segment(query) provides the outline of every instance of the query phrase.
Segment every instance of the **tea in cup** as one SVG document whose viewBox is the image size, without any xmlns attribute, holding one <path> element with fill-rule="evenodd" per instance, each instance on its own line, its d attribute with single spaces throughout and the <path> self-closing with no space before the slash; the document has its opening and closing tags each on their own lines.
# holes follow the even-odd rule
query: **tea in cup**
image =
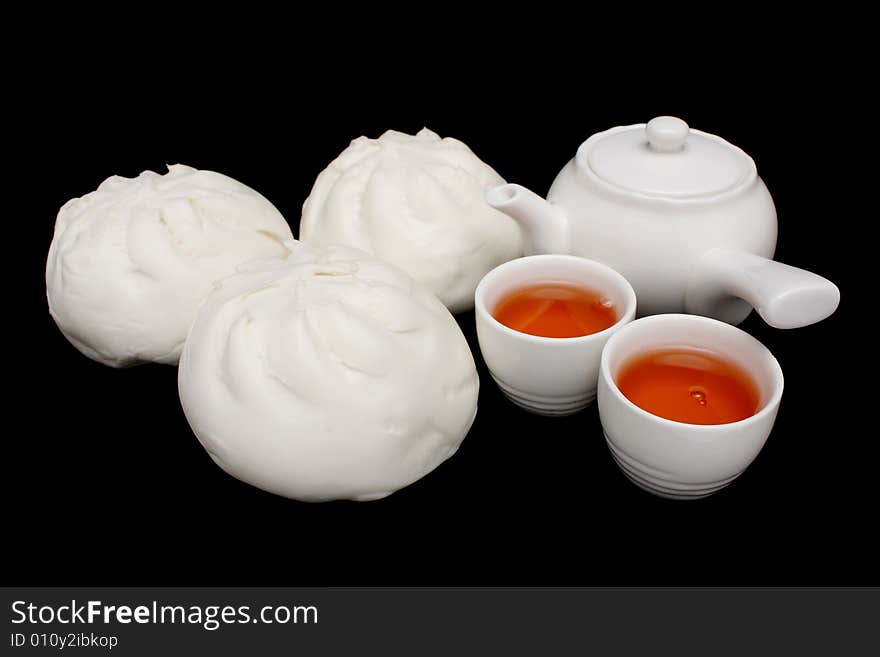
<svg viewBox="0 0 880 657">
<path fill-rule="evenodd" d="M 579 411 L 595 399 L 602 349 L 609 338 L 635 316 L 636 296 L 630 284 L 614 270 L 598 262 L 569 255 L 539 255 L 520 258 L 507 262 L 490 271 L 480 282 L 475 293 L 475 313 L 479 345 L 491 374 L 502 391 L 512 402 L 532 412 L 543 415 L 567 415 Z"/>
<path fill-rule="evenodd" d="M 611 454 L 626 476 L 638 486 L 661 497 L 691 499 L 708 496 L 729 484 L 752 462 L 763 446 L 773 426 L 783 391 L 783 376 L 779 364 L 766 347 L 745 332 L 721 321 L 693 315 L 668 314 L 651 316 L 634 321 L 610 338 L 603 351 L 598 388 L 598 404 L 601 422 Z"/>
</svg>

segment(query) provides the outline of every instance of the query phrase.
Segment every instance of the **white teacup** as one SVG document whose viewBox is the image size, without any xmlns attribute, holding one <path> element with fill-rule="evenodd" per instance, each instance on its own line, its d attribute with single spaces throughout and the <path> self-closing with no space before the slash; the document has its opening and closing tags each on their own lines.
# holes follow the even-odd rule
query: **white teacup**
<svg viewBox="0 0 880 657">
<path fill-rule="evenodd" d="M 699 316 L 679 314 L 666 314 L 646 317 L 630 323 L 608 341 L 602 356 L 598 390 L 598 404 L 601 422 L 609 448 L 616 462 L 633 483 L 650 492 L 663 497 L 678 499 L 696 499 L 715 493 L 735 479 L 756 457 L 770 433 L 776 417 L 783 390 L 783 374 L 778 362 L 764 345 L 743 331 L 723 322 Z M 724 424 L 702 425 L 682 423 L 658 417 L 629 401 L 615 384 L 622 367 L 640 353 L 670 346 L 690 346 L 715 351 L 736 363 L 751 375 L 759 391 L 759 409 L 756 414 L 740 421 Z"/>
<path fill-rule="evenodd" d="M 483 356 L 493 377 L 506 396 L 516 404 L 534 413 L 551 416 L 572 414 L 585 407 L 595 399 L 601 353 L 605 344 L 611 336 L 635 316 L 636 298 L 633 289 L 623 276 L 603 264 L 579 257 L 564 255 L 537 255 L 517 259 L 504 263 L 487 273 L 475 290 L 475 313 L 478 339 Z M 608 297 L 613 304 L 618 319 L 614 325 L 600 332 L 579 337 L 557 338 L 531 335 L 509 328 L 494 318 L 492 312 L 505 294 L 522 287 L 543 282 L 569 283 L 589 288 Z"/>
</svg>

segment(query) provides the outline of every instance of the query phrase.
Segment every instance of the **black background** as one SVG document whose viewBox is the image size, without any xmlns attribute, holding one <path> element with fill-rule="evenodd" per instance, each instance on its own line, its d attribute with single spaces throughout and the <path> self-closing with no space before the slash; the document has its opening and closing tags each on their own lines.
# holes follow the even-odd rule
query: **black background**
<svg viewBox="0 0 880 657">
<path fill-rule="evenodd" d="M 870 537 L 877 513 L 875 429 L 864 423 L 875 386 L 857 381 L 859 368 L 876 368 L 873 349 L 859 341 L 869 279 L 855 249 L 877 214 L 862 207 L 859 164 L 849 147 L 876 139 L 856 51 L 818 49 L 814 40 L 768 52 L 751 52 L 763 35 L 747 34 L 669 52 L 656 41 L 616 69 L 630 35 L 602 48 L 588 39 L 534 42 L 527 21 L 497 43 L 464 37 L 450 28 L 437 38 L 412 34 L 402 44 L 378 30 L 348 49 L 329 38 L 311 51 L 272 38 L 248 48 L 227 32 L 206 51 L 175 32 L 127 43 L 125 34 L 83 57 L 79 41 L 56 44 L 46 64 L 20 63 L 15 70 L 14 119 L 8 124 L 13 206 L 6 221 L 24 234 L 7 245 L 23 312 L 6 315 L 13 346 L 7 362 L 7 427 L 4 442 L 4 531 L 10 578 L 18 585 L 702 584 L 877 583 L 876 545 Z M 642 122 L 662 113 L 681 116 L 696 128 L 721 135 L 750 153 L 775 199 L 780 225 L 777 259 L 818 272 L 839 284 L 843 298 L 838 313 L 816 326 L 790 331 L 774 330 L 752 316 L 742 326 L 778 356 L 787 383 L 776 427 L 758 459 L 730 488 L 704 501 L 686 503 L 658 500 L 626 481 L 607 452 L 595 407 L 563 420 L 532 416 L 506 402 L 487 374 L 477 349 L 472 313 L 458 318 L 475 354 L 482 383 L 477 421 L 456 455 L 417 483 L 379 502 L 304 504 L 273 496 L 228 477 L 213 464 L 189 430 L 178 400 L 175 368 L 152 365 L 117 371 L 89 361 L 67 343 L 46 312 L 44 266 L 57 209 L 69 198 L 86 194 L 112 173 L 129 176 L 175 162 L 223 172 L 257 189 L 274 203 L 294 227 L 315 177 L 354 137 L 395 129 L 412 133 L 423 127 L 461 139 L 505 178 L 542 193 L 588 135 L 615 125 Z M 298 37 L 312 28 L 300 23 Z"/>
</svg>

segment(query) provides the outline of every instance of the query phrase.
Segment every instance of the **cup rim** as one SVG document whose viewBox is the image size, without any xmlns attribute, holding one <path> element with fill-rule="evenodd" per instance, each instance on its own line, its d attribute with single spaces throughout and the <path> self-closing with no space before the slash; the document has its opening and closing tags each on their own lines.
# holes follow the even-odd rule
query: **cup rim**
<svg viewBox="0 0 880 657">
<path fill-rule="evenodd" d="M 475 291 L 475 311 L 483 319 L 503 332 L 539 344 L 577 344 L 602 339 L 634 319 L 637 301 L 635 291 L 627 279 L 616 270 L 598 261 L 573 255 L 555 254 L 540 254 L 519 257 L 502 263 L 485 274 L 478 284 Z M 615 323 L 601 331 L 581 336 L 567 337 L 552 337 L 535 335 L 515 330 L 498 321 L 486 307 L 483 298 L 486 287 L 497 274 L 500 271 L 523 261 L 537 262 L 542 261 L 565 261 L 588 265 L 602 271 L 610 277 L 621 283 L 626 297 L 626 305 Z"/>
<path fill-rule="evenodd" d="M 668 313 L 643 317 L 633 321 L 609 339 L 604 348 L 601 356 L 599 373 L 600 377 L 605 379 L 611 392 L 628 408 L 640 415 L 670 427 L 686 428 L 691 431 L 704 432 L 716 431 L 720 428 L 734 429 L 748 426 L 762 421 L 777 409 L 782 396 L 784 385 L 784 375 L 778 361 L 764 344 L 742 329 L 719 320 L 702 316 L 679 313 Z M 733 422 L 714 424 L 695 424 L 668 419 L 647 411 L 631 401 L 622 393 L 610 372 L 609 353 L 613 350 L 615 337 L 622 336 L 633 326 L 638 327 L 647 323 L 668 322 L 674 320 L 714 325 L 744 335 L 755 344 L 768 356 L 774 375 L 773 390 L 769 398 L 759 411 L 749 417 Z M 746 368 L 751 372 L 753 368 Z"/>
</svg>

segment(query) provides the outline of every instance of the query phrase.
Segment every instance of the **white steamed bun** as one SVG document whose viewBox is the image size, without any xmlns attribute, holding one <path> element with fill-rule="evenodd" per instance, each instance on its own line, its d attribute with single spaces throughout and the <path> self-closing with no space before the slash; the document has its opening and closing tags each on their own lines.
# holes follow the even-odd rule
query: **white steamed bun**
<svg viewBox="0 0 880 657">
<path fill-rule="evenodd" d="M 291 241 L 289 258 L 253 262 L 219 283 L 199 311 L 184 347 L 179 370 L 179 392 L 184 411 L 193 431 L 215 462 L 232 476 L 270 492 L 308 502 L 338 499 L 371 500 L 381 498 L 423 477 L 455 452 L 475 418 L 479 382 L 470 348 L 453 317 L 434 295 L 397 269 L 362 252 L 345 247 L 318 248 Z"/>
<path fill-rule="evenodd" d="M 484 191 L 505 181 L 490 167 L 484 163 L 462 142 L 452 138 L 441 138 L 429 129 L 423 129 L 414 136 L 389 130 L 377 139 L 358 137 L 319 175 L 303 208 L 299 239 L 321 245 L 336 243 L 360 248 L 403 269 L 439 297 L 453 313 L 473 309 L 474 291 L 479 281 L 491 268 L 523 254 L 520 230 L 514 221 L 485 202 Z"/>
<path fill-rule="evenodd" d="M 67 202 L 58 213 L 46 269 L 47 294 L 50 313 L 68 340 L 87 357 L 116 368 L 146 361 L 175 364 L 198 305 L 211 290 L 213 281 L 233 273 L 237 265 L 250 259 L 283 255 L 287 252 L 282 242 L 293 238 L 287 222 L 268 200 L 248 187 L 224 175 L 173 164 L 164 176 L 147 170 L 135 178 L 109 177 L 93 192 Z"/>
</svg>

